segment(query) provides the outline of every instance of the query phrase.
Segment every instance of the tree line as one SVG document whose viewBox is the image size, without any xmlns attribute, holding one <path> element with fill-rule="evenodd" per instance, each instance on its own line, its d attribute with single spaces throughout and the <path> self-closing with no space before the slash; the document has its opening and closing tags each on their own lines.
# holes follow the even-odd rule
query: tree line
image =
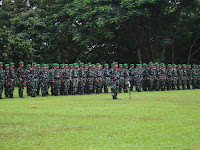
<svg viewBox="0 0 200 150">
<path fill-rule="evenodd" d="M 56 62 L 60 63 L 87 62 L 106 62 L 110 63 L 114 61 L 125 63 L 161 62 L 168 63 L 196 63 L 200 64 L 200 0 L 122 0 L 3 0 L 0 6 L 0 60 L 4 62 L 18 62 L 22 59 L 26 64 L 35 61 L 39 63 L 51 63 Z"/>
</svg>

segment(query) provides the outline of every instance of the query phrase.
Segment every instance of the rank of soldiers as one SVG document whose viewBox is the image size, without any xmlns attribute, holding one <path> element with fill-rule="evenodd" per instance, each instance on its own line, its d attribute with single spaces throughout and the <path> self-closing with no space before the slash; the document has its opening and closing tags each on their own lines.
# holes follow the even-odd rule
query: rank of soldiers
<svg viewBox="0 0 200 150">
<path fill-rule="evenodd" d="M 13 93 L 15 85 L 18 85 L 19 95 L 20 98 L 23 98 L 24 88 L 26 85 L 27 89 L 27 95 L 32 97 L 36 97 L 40 93 L 40 89 L 43 97 L 49 95 L 49 89 L 51 89 L 51 94 L 55 96 L 62 95 L 92 94 L 93 93 L 99 94 L 103 92 L 108 93 L 109 86 L 111 87 L 111 91 L 113 99 L 117 99 L 117 94 L 122 92 L 128 93 L 129 89 L 132 92 L 134 85 L 137 92 L 145 91 L 149 91 L 180 90 L 190 89 L 191 85 L 193 89 L 200 89 L 200 65 L 190 65 L 182 64 L 184 65 L 168 64 L 167 66 L 163 63 L 155 63 L 150 62 L 149 64 L 137 64 L 135 69 L 134 64 L 131 64 L 129 68 L 127 64 L 119 64 L 116 62 L 112 63 L 110 69 L 108 64 L 101 65 L 100 63 L 94 64 L 89 63 L 85 64 L 83 63 L 65 64 L 61 64 L 53 63 L 50 70 L 48 64 L 43 64 L 41 65 L 34 62 L 32 64 L 28 64 L 26 68 L 24 66 L 24 62 L 19 62 L 19 66 L 16 70 L 13 62 L 4 65 L 0 61 L 0 99 L 2 99 L 2 93 L 5 88 L 5 97 L 13 98 Z"/>
</svg>

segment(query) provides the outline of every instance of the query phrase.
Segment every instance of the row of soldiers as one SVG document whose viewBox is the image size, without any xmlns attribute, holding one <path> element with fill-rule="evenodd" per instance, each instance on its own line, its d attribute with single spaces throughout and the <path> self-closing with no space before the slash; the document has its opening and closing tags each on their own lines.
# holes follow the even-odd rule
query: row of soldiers
<svg viewBox="0 0 200 150">
<path fill-rule="evenodd" d="M 99 63 L 95 64 L 88 63 L 88 64 L 81 63 L 67 64 L 60 64 L 60 65 L 56 63 L 52 64 L 52 68 L 50 70 L 48 64 L 41 65 L 36 63 L 28 64 L 25 69 L 23 61 L 19 63 L 19 68 L 15 69 L 15 65 L 13 62 L 4 65 L 5 69 L 3 68 L 3 64 L 4 63 L 0 62 L 0 99 L 4 88 L 5 88 L 5 96 L 8 97 L 13 98 L 13 92 L 16 83 L 19 88 L 19 97 L 23 98 L 24 88 L 26 84 L 27 90 L 27 95 L 34 97 L 39 94 L 41 89 L 42 96 L 47 96 L 50 86 L 51 88 L 51 94 L 56 96 L 61 95 L 67 95 L 69 94 L 74 95 L 81 94 L 79 95 L 95 93 L 98 94 L 102 93 L 103 88 L 105 93 L 108 93 L 108 89 L 111 84 L 112 99 L 117 99 L 117 92 L 121 93 L 122 89 L 126 94 L 130 88 L 132 92 L 134 85 L 139 93 L 142 89 L 145 91 L 149 90 L 150 91 L 158 90 L 164 91 L 165 89 L 170 90 L 175 90 L 177 86 L 177 90 L 184 89 L 190 89 L 190 86 L 192 83 L 193 89 L 200 88 L 200 66 L 194 64 L 191 69 L 191 65 L 174 65 L 168 64 L 167 66 L 163 63 L 157 63 L 153 64 L 151 61 L 148 65 L 146 64 L 137 64 L 135 69 L 134 64 L 131 64 L 129 69 L 128 64 L 119 64 L 119 66 L 117 62 L 112 63 L 110 69 L 108 64 L 104 64 L 104 66 Z"/>
</svg>

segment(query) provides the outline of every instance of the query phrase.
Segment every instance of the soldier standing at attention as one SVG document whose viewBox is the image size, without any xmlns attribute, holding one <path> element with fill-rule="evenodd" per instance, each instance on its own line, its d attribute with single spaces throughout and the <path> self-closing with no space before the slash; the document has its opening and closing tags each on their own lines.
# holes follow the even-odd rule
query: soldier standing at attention
<svg viewBox="0 0 200 150">
<path fill-rule="evenodd" d="M 70 72 L 70 70 L 68 68 L 68 64 L 63 65 L 65 66 L 65 67 L 64 71 L 62 75 L 64 84 L 64 95 L 68 95 L 69 88 L 71 79 Z"/>
<path fill-rule="evenodd" d="M 48 79 L 49 75 L 47 70 L 46 69 L 46 64 L 44 64 L 40 67 L 42 67 L 40 74 L 40 78 L 41 88 L 41 92 L 43 97 L 46 96 L 47 96 L 48 84 Z"/>
<path fill-rule="evenodd" d="M 172 84 L 172 68 L 171 64 L 168 64 L 167 67 L 167 73 L 166 77 L 167 81 L 167 90 L 171 90 Z"/>
<path fill-rule="evenodd" d="M 0 99 L 2 99 L 2 95 L 5 81 L 5 70 L 3 68 L 3 62 L 0 62 Z"/>
<path fill-rule="evenodd" d="M 113 63 L 113 69 L 112 67 L 110 72 L 111 76 L 111 91 L 113 98 L 114 99 L 118 99 L 117 96 L 119 89 L 119 84 L 120 76 L 120 72 L 118 68 L 118 63 L 116 62 Z"/>
<path fill-rule="evenodd" d="M 13 98 L 13 94 L 16 81 L 16 73 L 14 68 L 14 64 L 12 61 L 10 64 L 10 69 L 8 70 L 8 74 L 6 80 L 5 81 L 7 84 L 7 90 L 5 91 L 6 95 L 9 95 L 6 97 L 10 96 L 10 98 Z"/>
<path fill-rule="evenodd" d="M 40 70 L 41 72 L 40 68 L 40 64 L 37 64 L 36 67 L 36 73 L 35 77 L 37 78 L 36 87 L 36 93 L 38 96 L 40 92 L 40 88 L 41 84 L 40 86 L 40 80 L 39 75 L 40 77 Z"/>
<path fill-rule="evenodd" d="M 75 63 L 73 64 L 74 68 L 72 70 L 71 74 L 73 87 L 73 91 L 72 95 L 77 95 L 78 94 L 78 90 L 79 76 L 79 72 L 78 71 L 79 67 L 78 63 Z"/>
<path fill-rule="evenodd" d="M 91 94 L 92 93 L 94 88 L 93 89 L 94 83 L 95 70 L 95 66 L 93 63 L 92 68 L 88 68 L 88 78 L 89 90 L 89 94 Z M 90 65 L 89 64 L 89 66 L 90 66 Z"/>
<path fill-rule="evenodd" d="M 53 80 L 54 92 L 55 96 L 59 96 L 58 95 L 60 92 L 61 84 L 62 74 L 59 68 L 59 64 L 55 63 L 57 64 L 54 64 L 55 68 L 54 77 L 53 75 Z"/>
<path fill-rule="evenodd" d="M 146 63 L 144 63 L 143 66 L 143 82 L 142 87 L 144 91 L 147 91 L 148 87 L 148 78 L 149 76 L 148 67 Z"/>
<path fill-rule="evenodd" d="M 154 81 L 156 77 L 156 70 L 153 63 L 150 63 L 149 76 L 149 91 L 154 91 Z"/>
<path fill-rule="evenodd" d="M 60 95 L 64 95 L 64 83 L 63 80 L 64 82 L 63 78 L 65 77 L 62 76 L 61 82 Z M 60 71 L 63 76 L 64 68 L 64 64 L 60 64 Z"/>
<path fill-rule="evenodd" d="M 192 67 L 194 68 L 191 69 L 192 75 L 191 81 L 192 79 L 192 85 L 193 89 L 197 89 L 197 71 L 196 66 L 194 63 Z"/>
<path fill-rule="evenodd" d="M 119 64 L 120 77 L 119 86 L 119 93 L 122 93 L 122 89 L 124 86 L 124 79 L 123 66 L 122 64 Z"/>
<path fill-rule="evenodd" d="M 185 90 L 186 88 L 187 81 L 188 79 L 187 72 L 187 68 L 186 64 L 183 64 L 183 72 L 182 85 L 182 90 Z"/>
<path fill-rule="evenodd" d="M 102 82 L 103 78 L 102 80 L 103 77 L 103 74 L 101 70 L 101 65 L 102 64 L 98 63 L 96 65 L 95 77 L 96 89 L 96 94 L 100 94 L 101 92 Z"/>
<path fill-rule="evenodd" d="M 10 96 L 9 93 L 9 89 L 11 85 L 10 86 L 9 75 L 9 71 L 10 73 L 9 68 L 9 64 L 5 64 L 5 85 L 4 83 L 5 89 L 5 97 L 8 98 L 6 97 Z M 14 97 L 9 97 L 12 98 Z"/>
<path fill-rule="evenodd" d="M 159 84 L 161 91 L 164 91 L 165 87 L 166 74 L 166 70 L 164 65 L 162 62 L 160 65 L 160 69 L 159 80 Z"/>
<path fill-rule="evenodd" d="M 200 66 L 199 64 L 197 71 L 197 88 L 200 89 Z"/>
<path fill-rule="evenodd" d="M 172 70 L 172 90 L 175 90 L 176 89 L 177 81 L 177 74 L 176 65 L 174 64 L 171 66 L 173 67 Z"/>
<path fill-rule="evenodd" d="M 135 73 L 134 64 L 131 64 L 129 70 L 130 84 L 131 84 L 130 89 L 130 91 L 133 91 L 134 81 L 134 75 Z"/>
<path fill-rule="evenodd" d="M 141 64 L 137 64 L 136 66 L 137 68 L 135 70 L 136 86 L 136 90 L 139 92 L 141 92 L 142 85 L 143 79 L 143 72 L 142 65 Z"/>
<path fill-rule="evenodd" d="M 128 93 L 129 85 L 129 75 L 128 64 L 124 64 L 123 66 L 124 70 L 123 68 L 124 78 L 124 85 L 123 90 L 124 88 L 124 93 Z"/>
<path fill-rule="evenodd" d="M 30 64 L 28 64 L 26 69 L 25 70 L 25 74 L 26 80 L 25 78 L 26 82 L 27 92 L 27 96 L 31 96 L 30 84 L 31 84 L 29 77 L 30 77 L 30 70 L 32 69 Z"/>
<path fill-rule="evenodd" d="M 24 98 L 23 95 L 24 87 L 26 79 L 25 70 L 23 67 L 24 67 L 24 63 L 22 62 L 19 63 L 19 68 L 17 70 L 17 82 L 19 89 L 19 96 L 20 98 Z"/>
<path fill-rule="evenodd" d="M 179 63 L 178 65 L 177 74 L 177 90 L 178 90 L 182 89 L 180 87 L 182 86 L 183 72 L 182 67 Z"/>
<path fill-rule="evenodd" d="M 109 65 L 108 64 L 104 64 L 103 75 L 104 78 L 103 81 L 104 93 L 108 93 L 108 88 L 110 84 L 110 72 Z"/>
<path fill-rule="evenodd" d="M 86 81 L 86 76 L 84 67 L 84 63 L 80 63 L 80 68 L 78 69 L 79 75 L 79 81 L 80 79 L 78 90 L 80 94 L 80 95 L 84 95 L 85 88 L 84 90 Z"/>
<path fill-rule="evenodd" d="M 191 69 L 191 65 L 187 65 L 187 77 L 188 75 L 187 84 L 187 89 L 190 89 L 191 83 L 192 73 Z"/>
</svg>

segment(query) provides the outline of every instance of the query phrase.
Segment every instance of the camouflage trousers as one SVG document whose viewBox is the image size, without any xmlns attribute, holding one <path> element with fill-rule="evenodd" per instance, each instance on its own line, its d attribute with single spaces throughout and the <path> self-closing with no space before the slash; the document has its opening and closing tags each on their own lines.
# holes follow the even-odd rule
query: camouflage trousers
<svg viewBox="0 0 200 150">
<path fill-rule="evenodd" d="M 103 82 L 104 92 L 107 93 L 108 93 L 108 89 L 110 84 L 110 78 L 109 77 L 105 77 Z"/>
<path fill-rule="evenodd" d="M 102 78 L 101 77 L 97 77 L 95 81 L 96 91 L 97 94 L 100 94 L 101 93 L 102 85 Z"/>
<path fill-rule="evenodd" d="M 119 92 L 120 94 L 124 86 L 124 77 L 120 77 L 119 84 Z"/>
<path fill-rule="evenodd" d="M 193 89 L 196 89 L 198 87 L 197 84 L 197 77 L 193 77 L 192 81 L 192 85 Z"/>
<path fill-rule="evenodd" d="M 28 82 L 26 83 L 27 91 L 27 95 L 30 96 L 31 96 L 30 89 L 30 82 Z"/>
<path fill-rule="evenodd" d="M 112 79 L 111 82 L 111 90 L 112 96 L 117 96 L 117 94 L 119 90 L 119 80 L 113 81 Z"/>
<path fill-rule="evenodd" d="M 159 89 L 160 87 L 161 91 L 164 91 L 165 87 L 165 78 L 163 77 L 159 77 Z"/>
<path fill-rule="evenodd" d="M 34 80 L 31 80 L 29 84 L 30 88 L 30 96 L 35 96 L 36 94 L 37 88 L 36 90 L 36 85 L 37 79 L 32 79 Z"/>
<path fill-rule="evenodd" d="M 171 90 L 172 84 L 172 78 L 170 77 L 171 78 L 167 78 L 166 82 L 167 90 Z"/>
<path fill-rule="evenodd" d="M 89 93 L 93 93 L 92 92 L 94 89 L 94 78 L 88 78 L 89 89 Z"/>
<path fill-rule="evenodd" d="M 64 79 L 62 82 L 63 93 L 64 95 L 68 95 L 68 93 L 70 85 L 70 80 L 68 79 Z"/>
<path fill-rule="evenodd" d="M 130 76 L 130 83 L 131 87 L 130 85 L 130 89 L 132 92 L 134 85 L 134 76 Z"/>
<path fill-rule="evenodd" d="M 124 85 L 123 90 L 124 88 L 124 93 L 128 93 L 129 85 L 129 77 L 124 77 Z"/>
<path fill-rule="evenodd" d="M 47 94 L 48 90 L 48 80 L 47 79 L 43 79 L 40 83 L 41 83 L 41 90 L 42 94 Z"/>
<path fill-rule="evenodd" d="M 79 94 L 78 93 L 78 88 L 79 78 L 74 78 L 72 79 L 73 81 L 73 95 Z"/>
<path fill-rule="evenodd" d="M 0 80 L 0 98 L 2 96 L 4 85 L 4 81 L 2 80 Z"/>
<path fill-rule="evenodd" d="M 58 95 L 60 92 L 61 84 L 61 80 L 59 79 L 55 79 L 53 83 L 54 95 Z"/>
<path fill-rule="evenodd" d="M 190 89 L 191 83 L 191 78 L 188 78 L 187 83 L 187 89 Z"/>
<path fill-rule="evenodd" d="M 142 87 L 144 91 L 147 91 L 148 89 L 148 82 L 149 82 L 147 78 L 143 79 L 143 82 Z"/>
<path fill-rule="evenodd" d="M 86 78 L 80 78 L 80 80 L 78 88 L 79 93 L 82 95 L 84 94 L 86 85 Z"/>
<path fill-rule="evenodd" d="M 25 80 L 21 79 L 19 79 L 19 84 L 18 85 L 19 89 L 19 93 L 18 91 L 20 97 L 24 96 L 23 95 L 24 88 L 25 82 Z"/>
<path fill-rule="evenodd" d="M 13 96 L 14 88 L 15 84 L 14 79 L 9 80 L 6 84 L 5 82 L 5 95 L 6 97 L 11 96 Z"/>
<path fill-rule="evenodd" d="M 149 91 L 153 91 L 154 89 L 154 77 L 150 76 L 149 79 Z"/>
<path fill-rule="evenodd" d="M 153 87 L 154 85 L 154 90 L 159 91 L 160 87 L 159 89 L 159 82 L 158 78 L 154 78 L 154 82 L 153 85 L 154 83 Z"/>
<path fill-rule="evenodd" d="M 141 92 L 142 85 L 143 81 L 143 78 L 141 77 L 139 78 L 137 78 L 136 81 L 136 91 Z"/>
<path fill-rule="evenodd" d="M 186 89 L 187 79 L 188 78 L 184 77 L 182 79 L 182 89 L 185 90 Z"/>
<path fill-rule="evenodd" d="M 176 77 L 172 77 L 172 90 L 175 90 L 176 89 L 177 81 Z"/>
<path fill-rule="evenodd" d="M 181 89 L 182 81 L 182 77 L 178 77 L 177 80 L 177 90 L 180 90 Z"/>
</svg>

